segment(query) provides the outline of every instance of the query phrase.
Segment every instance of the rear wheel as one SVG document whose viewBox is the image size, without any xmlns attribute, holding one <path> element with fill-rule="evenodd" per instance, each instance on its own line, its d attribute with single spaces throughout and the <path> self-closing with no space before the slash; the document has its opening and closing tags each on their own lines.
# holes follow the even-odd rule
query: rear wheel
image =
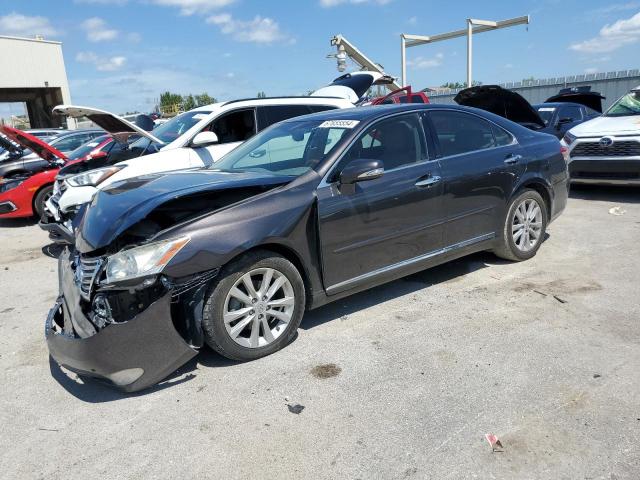
<svg viewBox="0 0 640 480">
<path fill-rule="evenodd" d="M 296 267 L 284 257 L 267 251 L 251 253 L 228 265 L 220 273 L 220 279 L 209 296 L 204 308 L 202 324 L 207 344 L 223 356 L 236 360 L 245 361 L 256 359 L 270 354 L 286 346 L 294 337 L 303 315 L 305 304 L 304 283 Z"/>
<path fill-rule="evenodd" d="M 511 202 L 508 209 L 499 243 L 494 252 L 498 257 L 514 261 L 522 261 L 534 257 L 544 238 L 548 221 L 545 201 L 537 191 L 527 189 L 515 197 Z"/>
<path fill-rule="evenodd" d="M 34 205 L 35 213 L 39 218 L 48 217 L 47 212 L 45 205 L 46 201 L 53 195 L 53 185 L 48 185 L 43 188 L 39 191 L 34 199 Z"/>
</svg>

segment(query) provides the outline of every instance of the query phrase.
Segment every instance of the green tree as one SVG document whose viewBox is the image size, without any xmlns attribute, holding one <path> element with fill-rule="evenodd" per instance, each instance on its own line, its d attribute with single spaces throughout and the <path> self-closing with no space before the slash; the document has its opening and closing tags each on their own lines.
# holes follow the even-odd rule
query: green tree
<svg viewBox="0 0 640 480">
<path fill-rule="evenodd" d="M 211 104 L 216 102 L 215 98 L 208 95 L 209 94 L 205 92 L 199 95 L 195 95 L 195 101 L 197 106 L 202 106 Z"/>
<path fill-rule="evenodd" d="M 160 107 L 163 112 L 171 113 L 172 112 L 177 113 L 177 111 L 183 102 L 183 98 L 181 95 L 167 91 L 160 95 Z"/>
<path fill-rule="evenodd" d="M 460 89 L 465 88 L 467 87 L 466 83 L 460 82 L 448 82 L 441 85 L 442 88 L 456 89 Z M 477 86 L 482 85 L 482 82 L 474 80 L 473 82 L 472 80 L 472 86 Z"/>
<path fill-rule="evenodd" d="M 263 91 L 259 91 L 257 94 L 257 98 L 266 98 L 266 93 Z"/>
<path fill-rule="evenodd" d="M 182 107 L 184 111 L 188 111 L 193 109 L 197 107 L 196 101 L 193 95 L 191 94 L 184 96 L 183 99 Z"/>
</svg>

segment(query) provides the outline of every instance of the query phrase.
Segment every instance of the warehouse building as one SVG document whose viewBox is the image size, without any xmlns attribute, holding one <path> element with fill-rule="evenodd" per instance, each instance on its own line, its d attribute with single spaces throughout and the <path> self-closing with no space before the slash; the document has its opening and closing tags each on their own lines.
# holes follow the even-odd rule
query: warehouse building
<svg viewBox="0 0 640 480">
<path fill-rule="evenodd" d="M 504 88 L 512 90 L 520 94 L 532 104 L 542 103 L 548 98 L 558 93 L 560 89 L 585 86 L 591 86 L 592 90 L 602 93 L 606 98 L 603 102 L 603 108 L 607 108 L 620 97 L 640 85 L 640 69 L 578 75 L 545 79 L 529 80 L 522 82 L 514 82 L 499 84 Z M 454 103 L 453 99 L 460 90 L 442 89 L 427 91 L 432 103 Z"/>
<path fill-rule="evenodd" d="M 25 102 L 31 128 L 44 128 L 61 126 L 65 120 L 61 117 L 53 116 L 51 111 L 54 106 L 64 103 L 70 103 L 70 94 L 64 61 L 61 42 L 50 41 L 39 38 L 23 38 L 0 36 L 0 57 L 3 61 L 2 74 L 0 74 L 0 102 Z"/>
</svg>

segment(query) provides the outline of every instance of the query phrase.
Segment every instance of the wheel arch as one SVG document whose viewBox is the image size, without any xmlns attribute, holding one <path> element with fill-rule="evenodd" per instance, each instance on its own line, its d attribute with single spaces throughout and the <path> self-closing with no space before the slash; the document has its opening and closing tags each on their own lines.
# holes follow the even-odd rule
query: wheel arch
<svg viewBox="0 0 640 480">
<path fill-rule="evenodd" d="M 540 194 L 545 203 L 548 218 L 551 219 L 552 211 L 552 205 L 553 199 L 550 186 L 544 179 L 537 177 L 531 177 L 523 180 L 518 187 L 515 189 L 511 199 L 513 199 L 523 191 L 527 189 L 533 190 Z"/>
</svg>

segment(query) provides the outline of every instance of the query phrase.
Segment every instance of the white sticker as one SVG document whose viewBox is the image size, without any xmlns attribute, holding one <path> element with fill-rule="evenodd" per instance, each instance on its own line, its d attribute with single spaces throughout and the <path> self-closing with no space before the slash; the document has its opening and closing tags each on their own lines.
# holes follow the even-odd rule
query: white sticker
<svg viewBox="0 0 640 480">
<path fill-rule="evenodd" d="M 555 108 L 549 107 L 541 107 L 543 108 L 539 108 L 538 111 L 548 111 L 552 112 L 555 111 Z"/>
<path fill-rule="evenodd" d="M 208 118 L 209 114 L 206 114 L 200 113 L 198 114 L 194 114 L 192 118 L 196 119 L 197 120 L 202 120 Z"/>
<path fill-rule="evenodd" d="M 324 122 L 320 124 L 318 128 L 349 128 L 349 129 L 353 128 L 359 124 L 359 121 L 353 120 L 330 120 Z"/>
</svg>

